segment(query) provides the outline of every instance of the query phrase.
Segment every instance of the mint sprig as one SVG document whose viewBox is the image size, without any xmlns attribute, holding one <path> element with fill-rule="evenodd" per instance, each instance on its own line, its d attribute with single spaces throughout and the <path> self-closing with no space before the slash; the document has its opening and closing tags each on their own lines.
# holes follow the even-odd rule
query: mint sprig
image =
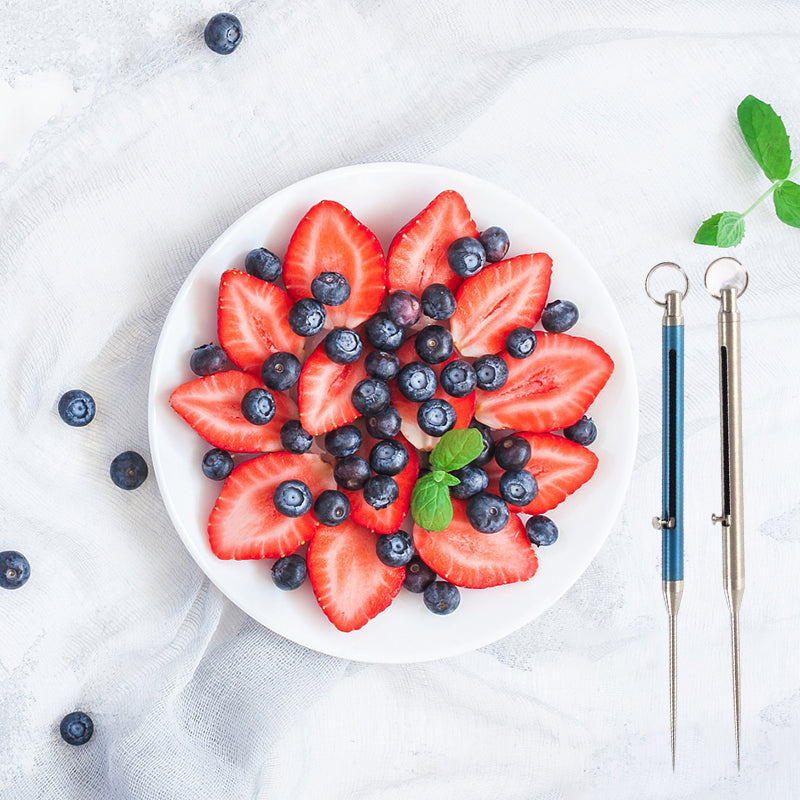
<svg viewBox="0 0 800 800">
<path fill-rule="evenodd" d="M 483 448 L 483 438 L 478 430 L 469 428 L 447 431 L 430 453 L 431 472 L 418 479 L 415 483 L 411 498 L 411 513 L 416 524 L 429 531 L 442 531 L 448 527 L 453 517 L 453 509 L 449 489 L 461 481 L 450 473 L 467 465 L 481 453 Z"/>
<path fill-rule="evenodd" d="M 800 164 L 792 170 L 791 145 L 783 121 L 770 105 L 749 94 L 737 107 L 737 116 L 741 130 L 748 147 L 767 178 L 773 183 L 745 212 L 722 212 L 712 215 L 701 224 L 694 237 L 694 243 L 722 247 L 731 247 L 740 243 L 745 233 L 745 217 L 772 193 L 777 216 L 783 222 L 794 227 L 800 227 L 800 186 L 787 179 L 800 170 Z"/>
</svg>

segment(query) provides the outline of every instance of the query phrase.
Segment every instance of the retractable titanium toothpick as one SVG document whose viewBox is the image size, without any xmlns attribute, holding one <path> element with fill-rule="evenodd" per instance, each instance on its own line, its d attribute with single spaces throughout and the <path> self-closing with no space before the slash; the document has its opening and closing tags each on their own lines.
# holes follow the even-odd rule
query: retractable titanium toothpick
<svg viewBox="0 0 800 800">
<path fill-rule="evenodd" d="M 653 518 L 653 526 L 662 531 L 662 590 L 669 618 L 670 722 L 670 737 L 673 771 L 675 767 L 677 692 L 677 616 L 683 592 L 683 362 L 684 349 L 683 344 L 684 321 L 682 310 L 682 301 L 688 291 L 688 278 L 679 265 L 668 262 L 655 265 L 649 272 L 645 281 L 646 292 L 652 301 L 664 308 L 662 323 L 662 514 Z M 676 269 L 683 277 L 685 289 L 666 291 L 664 301 L 657 300 L 650 292 L 650 280 L 654 273 L 661 268 Z"/>
<path fill-rule="evenodd" d="M 720 258 L 710 264 L 705 273 L 706 290 L 720 301 L 718 320 L 720 379 L 722 514 L 712 514 L 712 522 L 722 524 L 723 586 L 731 617 L 732 669 L 737 769 L 740 765 L 740 739 L 741 719 L 739 653 L 739 614 L 744 588 L 743 480 L 742 467 L 740 319 L 737 301 L 747 287 L 748 275 L 740 263 L 732 258 Z"/>
</svg>

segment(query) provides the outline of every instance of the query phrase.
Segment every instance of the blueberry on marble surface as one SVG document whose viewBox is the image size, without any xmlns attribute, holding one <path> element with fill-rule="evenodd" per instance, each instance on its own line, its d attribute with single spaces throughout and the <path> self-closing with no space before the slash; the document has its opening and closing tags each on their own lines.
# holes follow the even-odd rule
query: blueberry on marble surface
<svg viewBox="0 0 800 800">
<path fill-rule="evenodd" d="M 238 18 L 231 13 L 218 13 L 209 19 L 204 30 L 204 39 L 207 46 L 216 53 L 226 55 L 232 53 L 238 46 L 242 38 L 242 27 Z"/>
<path fill-rule="evenodd" d="M 424 589 L 423 594 L 423 600 L 426 607 L 432 612 L 438 615 L 446 615 L 455 611 L 458 607 L 460 603 L 460 593 L 458 589 L 455 585 L 443 580 L 436 580 Z"/>
<path fill-rule="evenodd" d="M 300 555 L 295 553 L 276 560 L 271 569 L 271 573 L 273 581 L 276 587 L 284 591 L 291 591 L 297 589 L 305 582 L 307 575 L 307 565 L 305 559 Z"/>
<path fill-rule="evenodd" d="M 265 248 L 262 247 L 251 250 L 245 258 L 245 269 L 248 274 L 267 282 L 275 282 L 281 277 L 282 269 L 281 261 L 277 255 Z"/>
<path fill-rule="evenodd" d="M 30 576 L 30 565 L 26 557 L 18 551 L 12 550 L 0 551 L 0 588 L 11 590 L 19 588 L 25 584 Z"/>
<path fill-rule="evenodd" d="M 64 393 L 59 400 L 58 411 L 61 418 L 65 423 L 73 427 L 81 427 L 90 423 L 94 418 L 96 411 L 95 400 L 85 390 L 75 389 Z"/>
<path fill-rule="evenodd" d="M 148 468 L 144 458 L 136 451 L 124 451 L 113 459 L 110 466 L 110 476 L 115 485 L 126 490 L 133 490 L 141 486 L 148 476 Z"/>
<path fill-rule="evenodd" d="M 70 745 L 77 746 L 87 743 L 93 735 L 94 727 L 93 722 L 90 716 L 84 712 L 80 711 L 75 711 L 66 715 L 60 722 L 60 733 L 63 740 Z"/>
<path fill-rule="evenodd" d="M 207 451 L 202 460 L 202 469 L 203 473 L 207 478 L 218 481 L 225 480 L 230 474 L 234 467 L 234 459 L 230 453 L 220 448 L 214 448 Z"/>
</svg>

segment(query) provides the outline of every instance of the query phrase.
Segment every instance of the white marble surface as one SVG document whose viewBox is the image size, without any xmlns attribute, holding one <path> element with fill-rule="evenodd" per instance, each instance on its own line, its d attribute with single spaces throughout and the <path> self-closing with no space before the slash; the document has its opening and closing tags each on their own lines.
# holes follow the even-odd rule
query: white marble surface
<svg viewBox="0 0 800 800">
<path fill-rule="evenodd" d="M 728 617 L 721 587 L 719 532 L 708 523 L 719 502 L 715 303 L 700 290 L 701 273 L 720 251 L 691 244 L 696 224 L 714 211 L 744 209 L 767 186 L 736 130 L 735 107 L 750 92 L 772 103 L 782 115 L 800 155 L 800 9 L 789 2 L 501 2 L 491 13 L 477 2 L 236 3 L 246 36 L 238 52 L 224 59 L 205 49 L 200 34 L 213 2 L 5 2 L 0 33 L 0 295 L 4 486 L 0 501 L 0 549 L 17 548 L 30 558 L 34 575 L 24 589 L 0 594 L 0 796 L 12 798 L 435 798 L 790 798 L 800 781 L 800 643 L 797 580 L 800 558 L 797 445 L 800 231 L 781 225 L 766 202 L 749 216 L 746 240 L 732 252 L 750 270 L 751 284 L 742 302 L 743 374 L 748 580 L 742 615 L 743 757 L 736 773 L 730 686 Z M 252 623 L 206 582 L 171 529 L 153 480 L 125 497 L 107 479 L 108 460 L 129 446 L 147 454 L 146 395 L 149 365 L 161 322 L 186 273 L 219 232 L 260 199 L 299 178 L 334 166 L 376 160 L 420 161 L 454 167 L 502 184 L 541 209 L 587 254 L 619 304 L 635 354 L 641 395 L 639 452 L 624 511 L 600 554 L 579 582 L 549 613 L 495 644 L 463 657 L 407 667 L 356 665 L 311 653 Z M 645 270 L 665 258 L 683 264 L 694 284 L 686 305 L 686 589 L 681 614 L 678 771 L 669 769 L 666 619 L 660 592 L 659 541 L 648 522 L 660 504 L 660 315 L 641 292 Z M 104 414 L 82 432 L 65 427 L 54 412 L 57 397 L 71 386 L 91 386 Z M 98 731 L 85 748 L 67 748 L 58 737 L 57 722 L 77 706 L 92 712 Z"/>
</svg>

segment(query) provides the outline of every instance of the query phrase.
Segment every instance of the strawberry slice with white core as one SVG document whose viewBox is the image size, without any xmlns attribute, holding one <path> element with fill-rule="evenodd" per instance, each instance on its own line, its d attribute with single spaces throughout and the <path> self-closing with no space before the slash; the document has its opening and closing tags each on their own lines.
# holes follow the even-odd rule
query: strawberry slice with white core
<svg viewBox="0 0 800 800">
<path fill-rule="evenodd" d="M 252 388 L 265 388 L 259 379 L 248 373 L 237 370 L 228 370 L 192 380 L 177 387 L 170 396 L 170 405 L 202 438 L 215 447 L 233 452 L 246 453 L 263 453 L 282 449 L 279 430 L 287 420 L 298 418 L 294 402 L 281 392 L 272 392 L 276 407 L 275 416 L 266 425 L 255 425 L 244 418 L 241 409 L 242 398 Z"/>
<path fill-rule="evenodd" d="M 283 266 L 283 279 L 288 293 L 295 300 L 311 296 L 311 283 L 316 276 L 323 272 L 334 272 L 344 275 L 349 282 L 351 292 L 348 300 L 338 306 L 326 306 L 326 328 L 344 326 L 353 328 L 365 321 L 378 311 L 386 293 L 385 274 L 386 265 L 383 250 L 376 236 L 341 204 L 328 200 L 323 200 L 312 207 L 299 223 L 290 240 Z"/>
<path fill-rule="evenodd" d="M 247 559 L 278 558 L 291 554 L 314 535 L 317 523 L 312 511 L 295 518 L 285 516 L 276 509 L 272 495 L 281 482 L 294 479 L 306 484 L 315 498 L 324 490 L 333 488 L 332 468 L 317 455 L 309 454 L 297 455 L 284 452 L 276 452 L 257 457 L 239 464 L 226 480 L 210 515 L 208 525 L 209 543 L 214 554 L 221 559 Z"/>
<path fill-rule="evenodd" d="M 308 546 L 307 559 L 310 581 L 320 607 L 336 628 L 344 632 L 356 631 L 389 606 L 400 590 L 405 576 L 405 567 L 395 568 L 384 565 L 376 555 L 376 534 L 349 519 L 341 525 L 334 527 L 320 526 Z"/>
<path fill-rule="evenodd" d="M 405 446 L 409 454 L 409 461 L 404 470 L 394 477 L 399 489 L 398 499 L 388 507 L 378 510 L 365 501 L 362 491 L 346 492 L 351 504 L 351 520 L 377 533 L 388 534 L 399 530 L 409 511 L 412 491 L 419 474 L 419 459 L 416 449 L 400 435 L 395 439 Z M 368 447 L 364 445 L 361 455 L 368 458 Z M 375 441 L 370 439 L 370 448 Z"/>
<path fill-rule="evenodd" d="M 538 486 L 537 495 L 531 503 L 524 507 L 516 509 L 519 513 L 534 515 L 541 514 L 556 507 L 593 476 L 598 464 L 598 458 L 594 452 L 561 436 L 548 433 L 519 432 L 514 434 L 527 440 L 531 448 L 531 456 L 525 468 L 535 476 Z M 490 477 L 489 492 L 499 493 L 499 480 L 503 470 L 492 461 L 484 467 Z"/>
<path fill-rule="evenodd" d="M 532 328 L 538 321 L 545 304 L 551 281 L 552 259 L 545 252 L 517 256 L 508 260 L 486 266 L 481 272 L 465 280 L 456 294 L 457 307 L 450 324 L 455 346 L 463 356 L 474 357 L 496 353 L 504 349 L 507 335 L 515 328 L 521 326 Z"/>
<path fill-rule="evenodd" d="M 306 340 L 295 334 L 288 325 L 288 315 L 292 302 L 284 291 L 275 285 L 238 270 L 228 270 L 221 275 L 218 305 L 218 332 L 220 344 L 234 363 L 241 368 L 258 376 L 264 361 L 272 353 L 285 351 L 292 353 L 301 360 Z"/>
<path fill-rule="evenodd" d="M 440 439 L 424 432 L 417 423 L 417 413 L 421 404 L 407 399 L 400 393 L 395 380 L 390 383 L 391 403 L 401 415 L 401 430 L 406 439 L 419 450 L 431 451 Z M 438 385 L 433 397 L 445 400 L 451 404 L 456 414 L 454 429 L 468 428 L 475 410 L 476 396 L 475 391 L 462 398 L 456 398 L 449 395 Z M 411 362 L 420 360 L 414 348 L 413 336 L 400 347 L 397 353 L 401 366 Z M 438 377 L 446 364 L 459 357 L 454 353 L 450 358 L 439 364 L 430 365 Z"/>
<path fill-rule="evenodd" d="M 360 416 L 351 401 L 351 393 L 357 383 L 368 376 L 364 368 L 365 353 L 355 363 L 342 365 L 331 361 L 324 352 L 323 343 L 320 343 L 308 358 L 302 368 L 298 385 L 298 401 L 300 418 L 303 428 L 312 435 L 322 434 L 355 420 Z"/>
<path fill-rule="evenodd" d="M 500 354 L 508 366 L 509 376 L 506 384 L 499 390 L 492 392 L 477 390 L 475 418 L 494 429 L 513 429 L 537 432 L 545 432 L 564 428 L 577 422 L 584 414 L 610 377 L 614 368 L 614 362 L 599 345 L 587 339 L 564 334 L 548 334 L 537 331 L 537 345 L 533 354 L 525 359 L 514 359 L 504 352 Z"/>
<path fill-rule="evenodd" d="M 422 560 L 444 579 L 464 588 L 486 588 L 530 579 L 537 572 L 538 560 L 525 532 L 525 527 L 516 513 L 512 513 L 506 526 L 497 533 L 489 534 L 478 531 L 471 526 L 466 515 L 466 502 L 453 499 L 454 516 L 451 523 L 444 531 L 430 532 L 415 525 L 413 531 L 414 544 Z"/>
<path fill-rule="evenodd" d="M 463 237 L 478 237 L 478 231 L 463 197 L 454 190 L 447 190 L 436 196 L 431 203 L 397 233 L 390 244 L 387 257 L 387 273 L 389 292 L 405 289 L 420 297 L 426 287 L 434 283 L 442 283 L 455 292 L 462 280 L 450 267 L 447 261 L 447 249 L 454 240 Z"/>
</svg>

